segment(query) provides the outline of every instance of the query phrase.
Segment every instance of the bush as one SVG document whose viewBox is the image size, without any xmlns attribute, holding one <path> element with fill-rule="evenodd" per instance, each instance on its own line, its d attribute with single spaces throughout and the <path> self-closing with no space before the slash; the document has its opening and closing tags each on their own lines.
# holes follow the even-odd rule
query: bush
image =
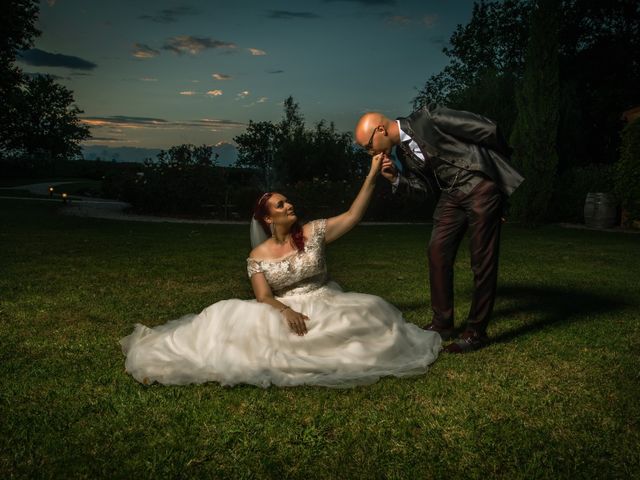
<svg viewBox="0 0 640 480">
<path fill-rule="evenodd" d="M 159 153 L 157 162 L 147 161 L 137 169 L 126 171 L 122 174 L 105 179 L 104 191 L 132 204 L 134 210 L 144 213 L 202 215 L 209 213 L 211 205 L 222 205 L 226 198 L 225 183 L 220 170 L 216 169 L 212 155 L 212 148 L 204 145 L 199 147 L 184 144 Z"/>
<path fill-rule="evenodd" d="M 349 208 L 358 191 L 359 185 L 353 185 L 354 182 L 340 181 L 331 181 L 327 179 L 315 178 L 311 180 L 299 181 L 292 185 L 285 186 L 283 193 L 289 197 L 296 207 L 297 214 L 305 220 L 312 220 L 318 218 L 326 218 L 343 213 Z"/>
<path fill-rule="evenodd" d="M 623 207 L 628 213 L 628 222 L 630 223 L 636 220 L 640 220 L 640 117 L 631 122 L 623 129 L 622 134 L 621 153 L 619 161 L 615 165 L 614 181 L 615 183 L 615 192 L 619 198 Z"/>
<path fill-rule="evenodd" d="M 613 166 L 602 164 L 594 164 L 583 167 L 574 167 L 557 176 L 554 183 L 554 191 L 549 210 L 550 220 L 554 221 L 577 222 L 582 223 L 584 214 L 584 206 L 587 193 L 592 192 L 613 192 Z"/>
<path fill-rule="evenodd" d="M 348 210 L 362 186 L 362 179 L 335 181 L 324 179 L 315 178 L 307 181 L 300 181 L 284 188 L 283 194 L 287 195 L 295 205 L 297 214 L 305 221 L 320 218 L 326 218 L 343 213 Z M 381 178 L 377 183 L 370 206 L 365 214 L 364 221 L 407 221 L 430 222 L 437 198 L 430 198 L 422 200 L 399 197 L 392 194 L 388 182 Z"/>
</svg>

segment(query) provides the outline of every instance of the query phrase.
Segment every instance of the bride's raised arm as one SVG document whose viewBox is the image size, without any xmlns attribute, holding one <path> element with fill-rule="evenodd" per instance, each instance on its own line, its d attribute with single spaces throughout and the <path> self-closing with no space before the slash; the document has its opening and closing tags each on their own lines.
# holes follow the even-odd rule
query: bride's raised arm
<svg viewBox="0 0 640 480">
<path fill-rule="evenodd" d="M 372 157 L 371 168 L 358 194 L 352 203 L 348 211 L 337 216 L 327 219 L 325 235 L 325 242 L 330 243 L 345 234 L 358 224 L 364 215 L 369 204 L 373 193 L 377 177 L 381 170 L 382 161 L 386 154 L 382 153 Z"/>
</svg>

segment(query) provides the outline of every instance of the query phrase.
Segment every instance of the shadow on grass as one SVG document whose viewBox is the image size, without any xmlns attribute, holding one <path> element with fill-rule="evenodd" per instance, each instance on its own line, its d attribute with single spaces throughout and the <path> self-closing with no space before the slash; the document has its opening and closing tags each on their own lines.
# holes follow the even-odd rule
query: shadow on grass
<svg viewBox="0 0 640 480">
<path fill-rule="evenodd" d="M 499 334 L 491 339 L 492 343 L 503 343 L 508 342 L 521 335 L 536 332 L 551 326 L 582 321 L 590 321 L 601 314 L 611 314 L 629 305 L 621 299 L 597 294 L 589 291 L 582 291 L 570 288 L 544 287 L 521 285 L 505 285 L 498 287 L 497 298 L 501 301 L 510 305 L 495 310 L 492 317 L 492 322 L 498 322 L 516 314 L 520 315 L 526 314 L 535 320 Z"/>
</svg>

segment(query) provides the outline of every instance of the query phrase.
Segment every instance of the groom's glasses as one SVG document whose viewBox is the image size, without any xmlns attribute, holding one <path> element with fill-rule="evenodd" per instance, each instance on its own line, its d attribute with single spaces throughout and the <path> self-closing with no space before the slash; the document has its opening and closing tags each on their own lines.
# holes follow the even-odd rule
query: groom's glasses
<svg viewBox="0 0 640 480">
<path fill-rule="evenodd" d="M 365 150 L 369 153 L 372 153 L 373 145 L 374 138 L 376 133 L 379 130 L 377 129 L 383 125 L 379 125 L 374 128 L 374 129 L 369 140 L 365 146 L 364 145 Z"/>
</svg>

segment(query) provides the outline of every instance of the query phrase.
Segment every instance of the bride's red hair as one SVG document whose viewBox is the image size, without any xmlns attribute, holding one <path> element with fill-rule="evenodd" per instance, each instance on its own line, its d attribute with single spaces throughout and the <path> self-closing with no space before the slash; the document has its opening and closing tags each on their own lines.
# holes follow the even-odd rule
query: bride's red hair
<svg viewBox="0 0 640 480">
<path fill-rule="evenodd" d="M 272 235 L 269 224 L 265 221 L 265 217 L 269 215 L 268 199 L 276 192 L 266 192 L 256 202 L 254 207 L 253 216 L 260 224 L 268 237 Z M 304 239 L 302 227 L 297 220 L 291 227 L 291 237 L 296 248 L 300 251 L 304 251 Z"/>
</svg>

